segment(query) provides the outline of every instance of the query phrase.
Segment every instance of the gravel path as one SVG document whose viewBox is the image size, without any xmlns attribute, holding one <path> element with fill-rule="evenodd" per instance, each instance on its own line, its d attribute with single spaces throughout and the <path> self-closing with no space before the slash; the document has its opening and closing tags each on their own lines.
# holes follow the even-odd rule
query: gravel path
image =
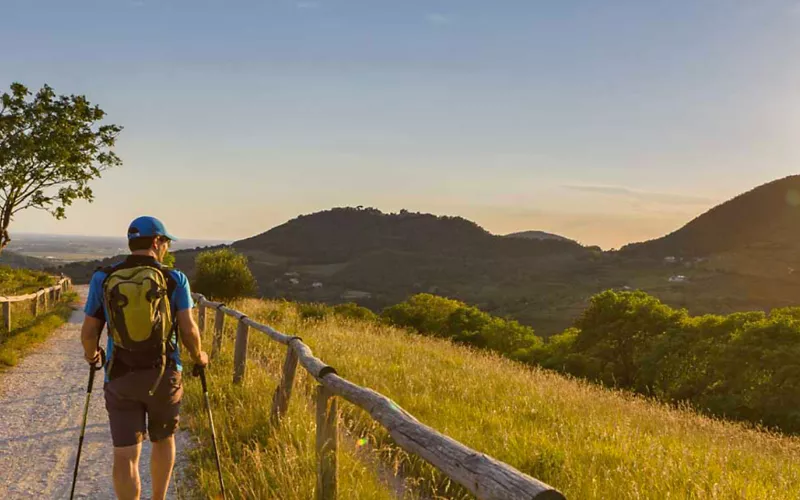
<svg viewBox="0 0 800 500">
<path fill-rule="evenodd" d="M 69 321 L 33 352 L 29 353 L 18 366 L 0 375 L 0 499 L 65 499 L 69 497 L 88 380 L 88 366 L 83 359 L 80 341 L 80 329 L 83 318 L 82 311 L 74 311 Z M 75 496 L 79 498 L 103 499 L 115 497 L 111 480 L 112 449 L 107 417 L 104 406 L 102 373 L 98 371 L 93 389 Z M 140 465 L 142 484 L 142 498 L 150 498 L 149 460 L 150 446 L 145 442 Z M 186 461 L 181 452 L 189 446 L 189 434 L 182 432 L 177 435 L 178 461 L 176 472 L 179 478 Z M 168 498 L 178 498 L 174 474 Z M 88 288 L 78 286 L 76 290 L 84 303 Z M 184 490 L 179 497 L 189 496 Z"/>
</svg>

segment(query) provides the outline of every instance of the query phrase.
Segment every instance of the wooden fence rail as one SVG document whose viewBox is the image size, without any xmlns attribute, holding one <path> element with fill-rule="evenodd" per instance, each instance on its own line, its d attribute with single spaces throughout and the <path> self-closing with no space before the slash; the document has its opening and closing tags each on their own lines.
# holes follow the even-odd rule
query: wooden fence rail
<svg viewBox="0 0 800 500">
<path fill-rule="evenodd" d="M 2 303 L 3 327 L 5 332 L 11 332 L 11 304 L 17 302 L 32 301 L 31 308 L 31 312 L 34 318 L 44 312 L 57 303 L 61 298 L 62 294 L 70 289 L 72 285 L 71 278 L 65 277 L 60 279 L 56 285 L 46 288 L 41 288 L 36 292 L 24 295 L 16 296 L 4 296 L 0 295 L 0 303 Z"/>
<path fill-rule="evenodd" d="M 364 410 L 387 430 L 399 447 L 424 459 L 452 480 L 466 488 L 481 500 L 538 500 L 565 499 L 562 494 L 550 486 L 517 470 L 509 465 L 471 449 L 457 441 L 423 424 L 384 395 L 349 382 L 321 360 L 315 357 L 312 351 L 300 338 L 284 334 L 266 325 L 255 322 L 242 313 L 217 302 L 210 301 L 200 294 L 194 294 L 200 320 L 205 326 L 206 308 L 216 309 L 212 358 L 217 354 L 221 346 L 225 315 L 234 318 L 238 321 L 234 353 L 234 383 L 241 383 L 246 375 L 247 344 L 250 329 L 264 333 L 273 340 L 287 346 L 287 350 L 280 381 L 273 398 L 270 420 L 277 426 L 287 409 L 298 364 L 319 382 L 316 394 L 317 452 L 318 462 L 316 500 L 331 500 L 336 498 L 337 486 L 338 416 L 337 396 Z"/>
</svg>

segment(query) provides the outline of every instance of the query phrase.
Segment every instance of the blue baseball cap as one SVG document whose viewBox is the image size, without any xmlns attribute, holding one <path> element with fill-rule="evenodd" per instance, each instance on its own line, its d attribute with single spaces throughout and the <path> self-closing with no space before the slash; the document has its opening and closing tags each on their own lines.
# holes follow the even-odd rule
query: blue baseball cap
<svg viewBox="0 0 800 500">
<path fill-rule="evenodd" d="M 129 240 L 142 237 L 162 236 L 172 241 L 177 241 L 177 238 L 168 233 L 163 223 L 155 217 L 149 216 L 140 216 L 130 223 L 128 230 L 128 238 Z"/>
</svg>

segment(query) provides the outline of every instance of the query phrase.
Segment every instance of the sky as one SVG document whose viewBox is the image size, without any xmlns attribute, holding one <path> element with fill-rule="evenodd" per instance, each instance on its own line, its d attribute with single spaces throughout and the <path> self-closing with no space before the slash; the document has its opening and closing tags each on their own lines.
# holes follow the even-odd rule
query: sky
<svg viewBox="0 0 800 500">
<path fill-rule="evenodd" d="M 36 90 L 45 82 L 63 94 L 83 94 L 107 112 L 107 122 L 124 126 L 115 150 L 125 163 L 93 183 L 95 203 L 76 202 L 61 222 L 40 211 L 21 212 L 10 231 L 86 235 L 124 235 L 128 222 L 141 213 L 159 216 L 178 237 L 233 240 L 261 233 L 296 216 L 338 206 L 369 206 L 392 212 L 406 210 L 467 217 L 496 234 L 540 229 L 606 248 L 662 236 L 723 201 L 763 183 L 798 172 L 800 158 L 800 0 L 517 0 L 302 0 L 298 1 L 192 0 L 3 0 L 0 28 L 0 89 L 18 81 Z"/>
</svg>

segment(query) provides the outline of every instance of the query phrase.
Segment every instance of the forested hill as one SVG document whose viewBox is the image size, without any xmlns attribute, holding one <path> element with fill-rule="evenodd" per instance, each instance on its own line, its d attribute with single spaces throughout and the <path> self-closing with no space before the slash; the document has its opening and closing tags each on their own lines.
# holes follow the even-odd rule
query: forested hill
<svg viewBox="0 0 800 500">
<path fill-rule="evenodd" d="M 670 256 L 701 257 L 755 247 L 782 249 L 792 249 L 800 247 L 800 175 L 794 175 L 765 184 L 742 194 L 708 211 L 673 233 L 651 241 L 628 245 L 622 248 L 622 253 L 658 257 Z"/>
<path fill-rule="evenodd" d="M 555 239 L 542 240 L 518 238 L 505 238 L 491 234 L 476 224 L 460 217 L 439 216 L 405 211 L 398 213 L 385 213 L 373 208 L 337 208 L 330 210 L 301 216 L 259 235 L 236 242 L 233 246 L 242 250 L 256 250 L 295 258 L 308 263 L 327 263 L 346 262 L 358 257 L 378 251 L 395 251 L 437 255 L 454 255 L 492 258 L 536 256 L 557 253 L 582 253 L 586 250 L 575 242 Z"/>
<path fill-rule="evenodd" d="M 8 251 L 7 250 L 0 253 L 0 265 L 7 265 L 14 268 L 22 268 L 38 270 L 44 269 L 51 264 L 46 260 L 17 253 Z"/>
</svg>

